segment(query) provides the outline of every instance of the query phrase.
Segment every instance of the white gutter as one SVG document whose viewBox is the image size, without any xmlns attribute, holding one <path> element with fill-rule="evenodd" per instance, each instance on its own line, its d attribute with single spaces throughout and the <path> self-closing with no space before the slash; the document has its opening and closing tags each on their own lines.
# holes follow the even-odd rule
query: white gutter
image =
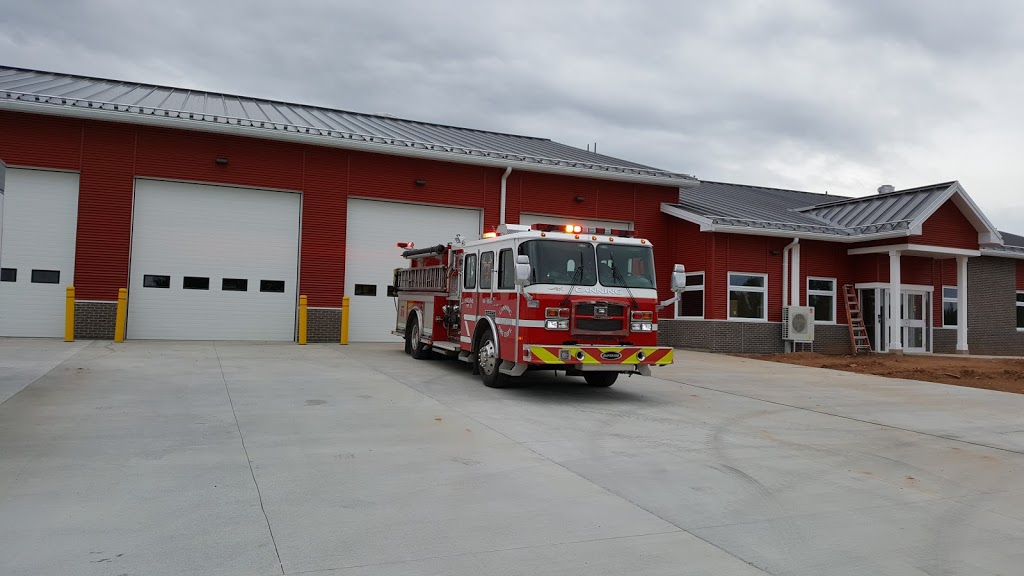
<svg viewBox="0 0 1024 576">
<path fill-rule="evenodd" d="M 534 162 L 520 161 L 482 155 L 468 154 L 464 155 L 435 150 L 337 138 L 329 136 L 224 123 L 220 122 L 167 116 L 158 116 L 97 108 L 83 108 L 43 103 L 34 103 L 0 98 L 0 110 L 11 110 L 20 112 L 181 129 L 248 137 L 363 151 L 375 153 L 491 167 L 506 168 L 511 164 L 522 170 L 604 180 L 646 184 L 680 188 L 693 188 L 699 185 L 699 180 L 688 178 L 627 173 L 549 164 L 542 161 Z"/>
<path fill-rule="evenodd" d="M 791 292 L 790 303 L 791 306 L 800 306 L 800 300 L 801 277 L 800 268 L 800 256 L 801 248 L 798 242 L 799 239 L 794 239 L 793 246 L 791 252 L 792 266 L 791 264 L 792 281 L 790 287 Z"/>
<path fill-rule="evenodd" d="M 794 238 L 791 243 L 786 246 L 783 250 L 783 266 L 782 273 L 783 277 L 782 300 L 782 305 L 785 309 L 789 304 L 789 262 L 788 258 L 791 251 L 799 242 L 799 238 Z"/>
<path fill-rule="evenodd" d="M 508 166 L 501 177 L 500 188 L 500 213 L 499 224 L 506 224 L 506 182 L 508 177 L 512 171 L 512 167 Z"/>
</svg>

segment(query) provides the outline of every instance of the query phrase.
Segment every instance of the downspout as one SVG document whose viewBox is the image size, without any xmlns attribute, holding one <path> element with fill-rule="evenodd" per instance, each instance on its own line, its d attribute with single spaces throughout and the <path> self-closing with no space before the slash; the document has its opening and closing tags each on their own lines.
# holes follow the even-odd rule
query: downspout
<svg viewBox="0 0 1024 576">
<path fill-rule="evenodd" d="M 506 224 L 506 202 L 507 188 L 506 181 L 512 170 L 512 166 L 507 166 L 501 178 L 500 185 L 500 211 L 499 224 Z"/>
<path fill-rule="evenodd" d="M 783 308 L 789 306 L 789 297 L 790 293 L 789 288 L 789 254 L 792 250 L 799 242 L 799 238 L 794 238 L 791 243 L 786 246 L 783 251 L 783 263 L 782 273 L 783 277 L 782 300 L 782 304 Z"/>
</svg>

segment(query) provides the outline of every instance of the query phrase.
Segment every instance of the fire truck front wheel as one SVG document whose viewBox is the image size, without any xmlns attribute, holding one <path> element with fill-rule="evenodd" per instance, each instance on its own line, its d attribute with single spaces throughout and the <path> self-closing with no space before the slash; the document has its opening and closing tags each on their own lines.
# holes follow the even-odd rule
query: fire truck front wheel
<svg viewBox="0 0 1024 576">
<path fill-rule="evenodd" d="M 616 372 L 588 372 L 583 374 L 587 384 L 593 387 L 609 387 L 613 385 L 617 379 L 618 373 Z"/>
<path fill-rule="evenodd" d="M 497 355 L 497 350 L 493 334 L 488 328 L 481 336 L 478 342 L 476 354 L 477 358 L 477 362 L 483 382 L 486 386 L 494 388 L 502 388 L 507 386 L 510 378 L 508 374 L 504 374 L 500 372 L 501 359 Z"/>
<path fill-rule="evenodd" d="M 417 317 L 411 314 L 407 322 L 405 348 L 407 353 L 411 354 L 414 359 L 427 359 L 430 355 L 429 347 L 420 341 L 421 331 Z"/>
</svg>

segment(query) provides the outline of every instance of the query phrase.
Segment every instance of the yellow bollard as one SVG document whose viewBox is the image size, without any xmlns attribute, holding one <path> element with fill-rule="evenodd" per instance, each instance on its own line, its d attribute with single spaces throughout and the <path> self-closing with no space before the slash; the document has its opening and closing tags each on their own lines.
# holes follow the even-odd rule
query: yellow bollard
<svg viewBox="0 0 1024 576">
<path fill-rule="evenodd" d="M 66 286 L 65 329 L 64 342 L 74 342 L 74 330 L 75 322 L 74 318 L 75 310 L 75 290 L 74 286 Z"/>
<path fill-rule="evenodd" d="M 127 288 L 120 288 L 118 291 L 114 342 L 123 342 L 125 339 L 127 306 Z"/>
<path fill-rule="evenodd" d="M 299 324 L 298 329 L 298 345 L 305 345 L 307 342 L 307 324 L 308 300 L 306 295 L 300 295 L 299 300 L 299 316 L 298 320 Z"/>
<path fill-rule="evenodd" d="M 349 314 L 350 300 L 349 296 L 344 296 L 342 304 L 341 317 L 340 345 L 348 345 L 349 323 Z"/>
</svg>

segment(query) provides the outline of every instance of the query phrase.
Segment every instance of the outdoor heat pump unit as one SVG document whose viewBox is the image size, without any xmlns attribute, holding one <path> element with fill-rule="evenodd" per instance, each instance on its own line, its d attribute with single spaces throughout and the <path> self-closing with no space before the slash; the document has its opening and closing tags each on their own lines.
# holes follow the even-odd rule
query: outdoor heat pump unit
<svg viewBox="0 0 1024 576">
<path fill-rule="evenodd" d="M 814 342 L 814 311 L 813 307 L 792 306 L 783 308 L 783 340 L 795 342 Z"/>
</svg>

